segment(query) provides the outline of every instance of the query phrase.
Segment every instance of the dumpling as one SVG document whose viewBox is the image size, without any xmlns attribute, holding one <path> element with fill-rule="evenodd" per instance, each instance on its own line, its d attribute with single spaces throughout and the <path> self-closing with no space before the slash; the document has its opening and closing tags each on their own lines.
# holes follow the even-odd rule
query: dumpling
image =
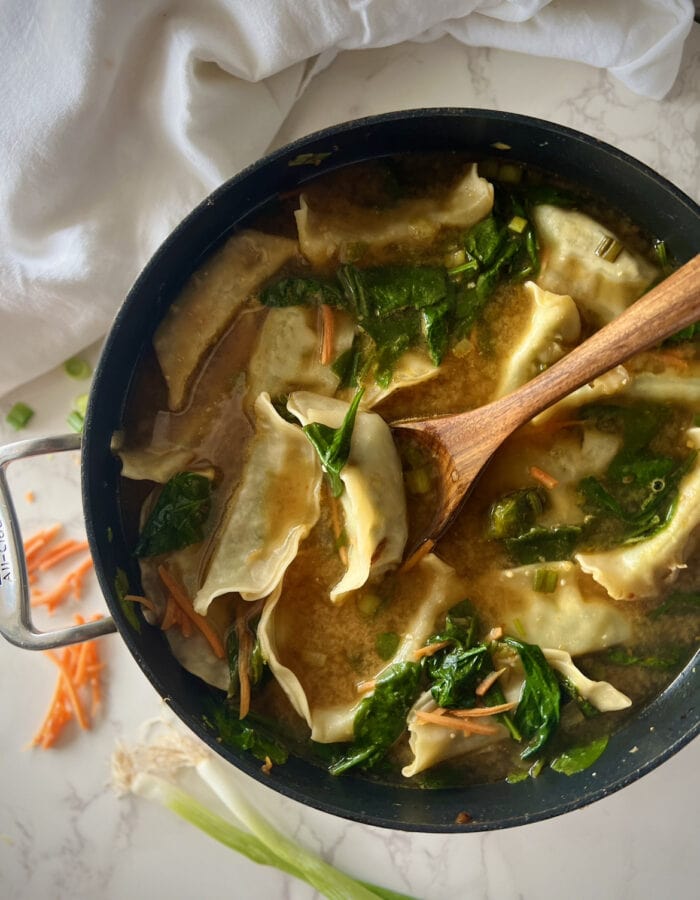
<svg viewBox="0 0 700 900">
<path fill-rule="evenodd" d="M 329 396 L 335 393 L 339 380 L 329 365 L 321 364 L 319 354 L 319 336 L 315 322 L 317 311 L 298 307 L 272 308 L 267 315 L 259 336 L 248 368 L 247 385 L 247 395 L 251 403 L 263 391 L 274 397 L 287 394 L 294 390 L 306 390 Z M 334 311 L 335 323 L 333 359 L 351 347 L 354 335 L 354 324 L 348 315 L 340 311 Z"/>
<path fill-rule="evenodd" d="M 239 592 L 244 600 L 252 601 L 268 596 L 280 582 L 288 565 L 295 558 L 300 541 L 312 530 L 320 514 L 320 486 L 322 474 L 317 455 L 301 429 L 279 417 L 266 393 L 262 393 L 255 403 L 256 428 L 240 484 L 232 497 L 218 535 L 205 580 L 194 600 L 194 609 L 204 615 L 212 600 L 225 593 Z"/>
<path fill-rule="evenodd" d="M 192 275 L 158 327 L 153 340 L 156 355 L 168 388 L 170 409 L 175 410 L 182 407 L 192 378 L 202 359 L 229 326 L 244 301 L 265 281 L 298 252 L 297 242 L 285 238 L 246 229 L 234 235 Z"/>
<path fill-rule="evenodd" d="M 700 410 L 700 376 L 662 373 L 657 374 L 646 372 L 635 375 L 625 392 L 627 396 L 650 403 L 660 403 L 677 404 Z"/>
<path fill-rule="evenodd" d="M 409 748 L 413 755 L 412 761 L 402 768 L 402 775 L 409 778 L 438 764 L 468 754 L 475 754 L 509 737 L 509 733 L 505 726 L 493 720 L 489 720 L 489 724 L 496 728 L 496 733 L 487 735 L 477 734 L 467 734 L 458 730 L 452 731 L 446 727 L 420 721 L 416 714 L 420 711 L 433 713 L 438 707 L 430 691 L 426 691 L 418 699 L 408 714 Z M 517 699 L 517 691 L 515 697 L 508 700 Z"/>
<path fill-rule="evenodd" d="M 686 561 L 696 543 L 698 527 L 700 523 L 700 461 L 696 459 L 694 467 L 681 481 L 674 512 L 668 524 L 650 538 L 606 551 L 575 554 L 575 558 L 580 567 L 602 585 L 611 597 L 618 600 L 635 600 L 650 597 L 657 593 L 666 582 L 672 581 L 680 569 L 685 568 Z M 692 428 L 687 431 L 689 447 L 700 449 L 700 428 Z"/>
<path fill-rule="evenodd" d="M 632 377 L 624 366 L 619 365 L 568 395 L 532 419 L 532 423 L 539 426 L 555 416 L 561 415 L 568 410 L 572 410 L 622 392 L 630 385 Z"/>
<path fill-rule="evenodd" d="M 496 390 L 495 398 L 506 395 L 534 377 L 543 369 L 559 359 L 565 354 L 567 345 L 572 346 L 578 340 L 581 328 L 580 317 L 576 305 L 570 296 L 542 290 L 535 282 L 528 281 L 522 286 L 531 309 L 529 322 L 520 340 L 512 349 Z"/>
<path fill-rule="evenodd" d="M 548 648 L 543 650 L 543 654 L 551 667 L 569 681 L 576 689 L 581 696 L 601 712 L 615 711 L 631 707 L 632 700 L 606 681 L 594 681 L 588 678 L 577 668 L 573 662 L 570 654 L 562 650 Z"/>
<path fill-rule="evenodd" d="M 348 565 L 345 575 L 329 592 L 332 602 L 341 603 L 349 593 L 361 587 L 370 579 L 375 579 L 401 562 L 407 536 L 407 515 L 401 463 L 388 426 L 378 414 L 360 410 L 355 421 L 349 458 L 340 475 L 345 488 L 340 498 L 347 538 Z M 339 428 L 349 408 L 347 402 L 306 392 L 292 392 L 286 408 L 304 425 L 315 422 L 334 428 Z"/>
<path fill-rule="evenodd" d="M 615 237 L 608 229 L 583 213 L 546 204 L 535 206 L 533 213 L 541 249 L 542 266 L 537 281 L 540 287 L 548 291 L 570 294 L 582 310 L 600 325 L 611 321 L 644 292 L 659 274 L 658 269 L 639 255 L 623 248 L 614 261 L 609 261 L 595 253 L 602 239 Z"/>
<path fill-rule="evenodd" d="M 433 632 L 437 619 L 464 597 L 467 585 L 449 566 L 430 553 L 409 572 L 396 572 L 390 585 L 380 585 L 378 589 L 390 592 L 393 598 L 380 613 L 369 619 L 358 614 L 355 603 L 333 606 L 323 598 L 304 599 L 304 610 L 289 605 L 283 593 L 277 591 L 267 600 L 258 628 L 258 637 L 270 668 L 294 708 L 309 724 L 312 740 L 325 743 L 352 739 L 354 718 L 363 696 L 357 689 L 358 683 L 374 679 L 386 668 L 394 663 L 410 659 Z M 394 631 L 400 638 L 392 659 L 383 659 L 367 651 L 379 631 Z M 357 660 L 353 658 L 353 649 L 364 648 Z"/>
<path fill-rule="evenodd" d="M 523 566 L 504 570 L 497 575 L 494 587 L 505 600 L 506 615 L 502 623 L 505 631 L 537 645 L 565 651 L 574 656 L 600 650 L 628 640 L 631 635 L 631 626 L 627 617 L 606 600 L 586 599 L 577 568 L 572 562 L 563 561 Z M 535 592 L 533 585 L 536 571 L 543 567 L 557 573 L 557 585 L 552 593 Z"/>
<path fill-rule="evenodd" d="M 334 197 L 332 206 L 322 207 L 312 195 L 302 194 L 300 198 L 300 209 L 295 213 L 301 252 L 313 264 L 319 266 L 329 265 L 341 258 L 354 246 L 362 245 L 371 251 L 380 249 L 391 244 L 428 244 L 443 227 L 469 227 L 488 215 L 493 205 L 493 186 L 478 174 L 476 165 L 470 165 L 461 180 L 440 200 L 424 198 L 403 200 L 386 209 L 358 206 Z"/>
<path fill-rule="evenodd" d="M 410 349 L 403 353 L 393 368 L 391 380 L 386 387 L 380 387 L 373 378 L 364 384 L 364 392 L 361 403 L 361 408 L 372 408 L 397 391 L 408 388 L 432 379 L 439 373 L 440 369 L 434 365 L 425 351 L 418 349 Z M 339 392 L 338 396 L 350 402 L 356 388 L 348 388 Z"/>
<path fill-rule="evenodd" d="M 408 715 L 409 747 L 413 755 L 413 760 L 401 770 L 404 777 L 411 777 L 440 763 L 462 756 L 475 754 L 507 738 L 510 734 L 504 726 L 492 719 L 488 722 L 497 729 L 494 735 L 467 734 L 429 723 L 419 721 L 416 712 L 421 711 L 433 712 L 438 707 L 428 690 L 415 703 Z M 572 683 L 581 696 L 603 713 L 623 709 L 631 705 L 631 699 L 607 682 L 590 680 L 576 667 L 568 653 L 557 649 L 543 648 L 543 654 L 551 667 Z M 521 667 L 519 663 L 507 681 L 501 680 L 506 700 L 511 703 L 519 699 L 524 680 Z"/>
<path fill-rule="evenodd" d="M 177 473 L 187 468 L 194 455 L 193 451 L 185 448 L 177 449 L 167 449 L 161 452 L 151 448 L 116 450 L 122 464 L 121 475 L 132 480 L 150 480 L 158 483 L 164 484 Z"/>
<path fill-rule="evenodd" d="M 547 492 L 547 506 L 537 522 L 544 526 L 554 526 L 558 524 L 577 524 L 583 520 L 584 514 L 579 502 L 578 485 L 582 478 L 588 475 L 602 475 L 620 448 L 621 440 L 617 435 L 600 431 L 594 428 L 585 428 L 581 434 L 561 430 L 549 448 L 536 438 L 528 443 L 522 442 L 505 445 L 490 465 L 484 477 L 484 483 L 498 488 L 499 493 L 521 488 L 532 467 L 539 467 L 551 475 L 558 483 Z"/>
</svg>

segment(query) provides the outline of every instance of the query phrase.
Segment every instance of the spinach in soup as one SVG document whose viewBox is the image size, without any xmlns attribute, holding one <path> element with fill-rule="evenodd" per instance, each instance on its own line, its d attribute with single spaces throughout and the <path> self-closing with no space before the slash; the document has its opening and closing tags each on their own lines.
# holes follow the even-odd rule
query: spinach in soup
<svg viewBox="0 0 700 900">
<path fill-rule="evenodd" d="M 696 328 L 634 358 L 556 404 L 510 438 L 497 453 L 461 514 L 433 551 L 406 566 L 405 547 L 428 523 L 436 498 L 431 458 L 403 436 L 395 441 L 387 423 L 398 418 L 455 412 L 488 402 L 528 381 L 633 302 L 671 266 L 664 244 L 651 242 L 630 223 L 576 189 L 527 167 L 488 159 L 478 165 L 454 154 L 404 157 L 352 167 L 321 177 L 239 230 L 195 272 L 165 317 L 134 384 L 119 450 L 125 482 L 125 516 L 132 522 L 141 571 L 144 618 L 163 629 L 182 666 L 217 689 L 210 716 L 223 739 L 271 764 L 282 764 L 288 753 L 305 755 L 339 776 L 348 771 L 424 786 L 534 777 L 547 765 L 566 776 L 580 772 L 604 753 L 609 733 L 667 685 L 696 649 L 700 573 L 693 551 L 700 521 L 700 353 Z"/>
</svg>

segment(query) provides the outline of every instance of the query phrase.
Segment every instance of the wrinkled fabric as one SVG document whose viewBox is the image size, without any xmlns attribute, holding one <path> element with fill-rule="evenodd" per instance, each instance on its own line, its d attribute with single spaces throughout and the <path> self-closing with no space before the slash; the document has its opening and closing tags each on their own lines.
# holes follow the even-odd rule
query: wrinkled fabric
<svg viewBox="0 0 700 900">
<path fill-rule="evenodd" d="M 607 69 L 635 92 L 659 99 L 669 90 L 677 74 L 683 43 L 692 23 L 693 4 L 687 0 L 649 2 L 596 0 L 431 0 L 430 4 L 407 0 L 153 0 L 3 0 L 0 27 L 2 117 L 0 123 L 0 329 L 4 340 L 0 361 L 0 395 L 54 365 L 103 335 L 137 274 L 173 226 L 215 187 L 263 153 L 309 82 L 339 51 L 386 46 L 404 41 L 429 42 L 448 34 L 465 45 L 492 47 L 580 61 Z"/>
</svg>

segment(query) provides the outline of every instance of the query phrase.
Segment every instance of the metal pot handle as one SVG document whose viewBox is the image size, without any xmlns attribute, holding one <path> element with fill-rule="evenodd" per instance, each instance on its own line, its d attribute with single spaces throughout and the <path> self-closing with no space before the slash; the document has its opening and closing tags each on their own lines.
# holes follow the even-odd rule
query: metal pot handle
<svg viewBox="0 0 700 900">
<path fill-rule="evenodd" d="M 45 632 L 38 631 L 32 624 L 28 573 L 17 515 L 13 504 L 5 471 L 12 461 L 26 457 L 79 449 L 81 445 L 81 435 L 72 434 L 63 436 L 21 441 L 0 447 L 0 633 L 10 642 L 24 649 L 41 650 L 61 647 L 117 631 L 112 617 L 107 617 L 88 623 Z"/>
</svg>

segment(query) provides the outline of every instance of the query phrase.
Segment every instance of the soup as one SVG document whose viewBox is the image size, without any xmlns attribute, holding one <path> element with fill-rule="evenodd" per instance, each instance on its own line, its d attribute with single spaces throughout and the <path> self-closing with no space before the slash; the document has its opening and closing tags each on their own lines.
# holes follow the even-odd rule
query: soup
<svg viewBox="0 0 700 900">
<path fill-rule="evenodd" d="M 216 250 L 186 284 L 159 326 L 132 389 L 123 431 L 114 440 L 122 464 L 124 509 L 141 567 L 141 593 L 124 595 L 125 608 L 163 630 L 179 663 L 213 688 L 209 715 L 225 742 L 250 750 L 268 768 L 297 753 L 340 775 L 350 771 L 409 785 L 465 784 L 536 776 L 546 764 L 569 775 L 592 764 L 605 749 L 608 734 L 668 684 L 697 645 L 699 577 L 692 553 L 699 521 L 700 361 L 693 328 L 593 381 L 520 429 L 497 453 L 454 523 L 430 554 L 406 560 L 406 550 L 428 524 L 436 502 L 432 460 L 408 438 L 394 439 L 388 422 L 473 408 L 516 389 L 617 315 L 671 268 L 664 247 L 575 187 L 516 164 L 443 155 L 395 157 L 325 175 L 265 210 Z"/>
</svg>

